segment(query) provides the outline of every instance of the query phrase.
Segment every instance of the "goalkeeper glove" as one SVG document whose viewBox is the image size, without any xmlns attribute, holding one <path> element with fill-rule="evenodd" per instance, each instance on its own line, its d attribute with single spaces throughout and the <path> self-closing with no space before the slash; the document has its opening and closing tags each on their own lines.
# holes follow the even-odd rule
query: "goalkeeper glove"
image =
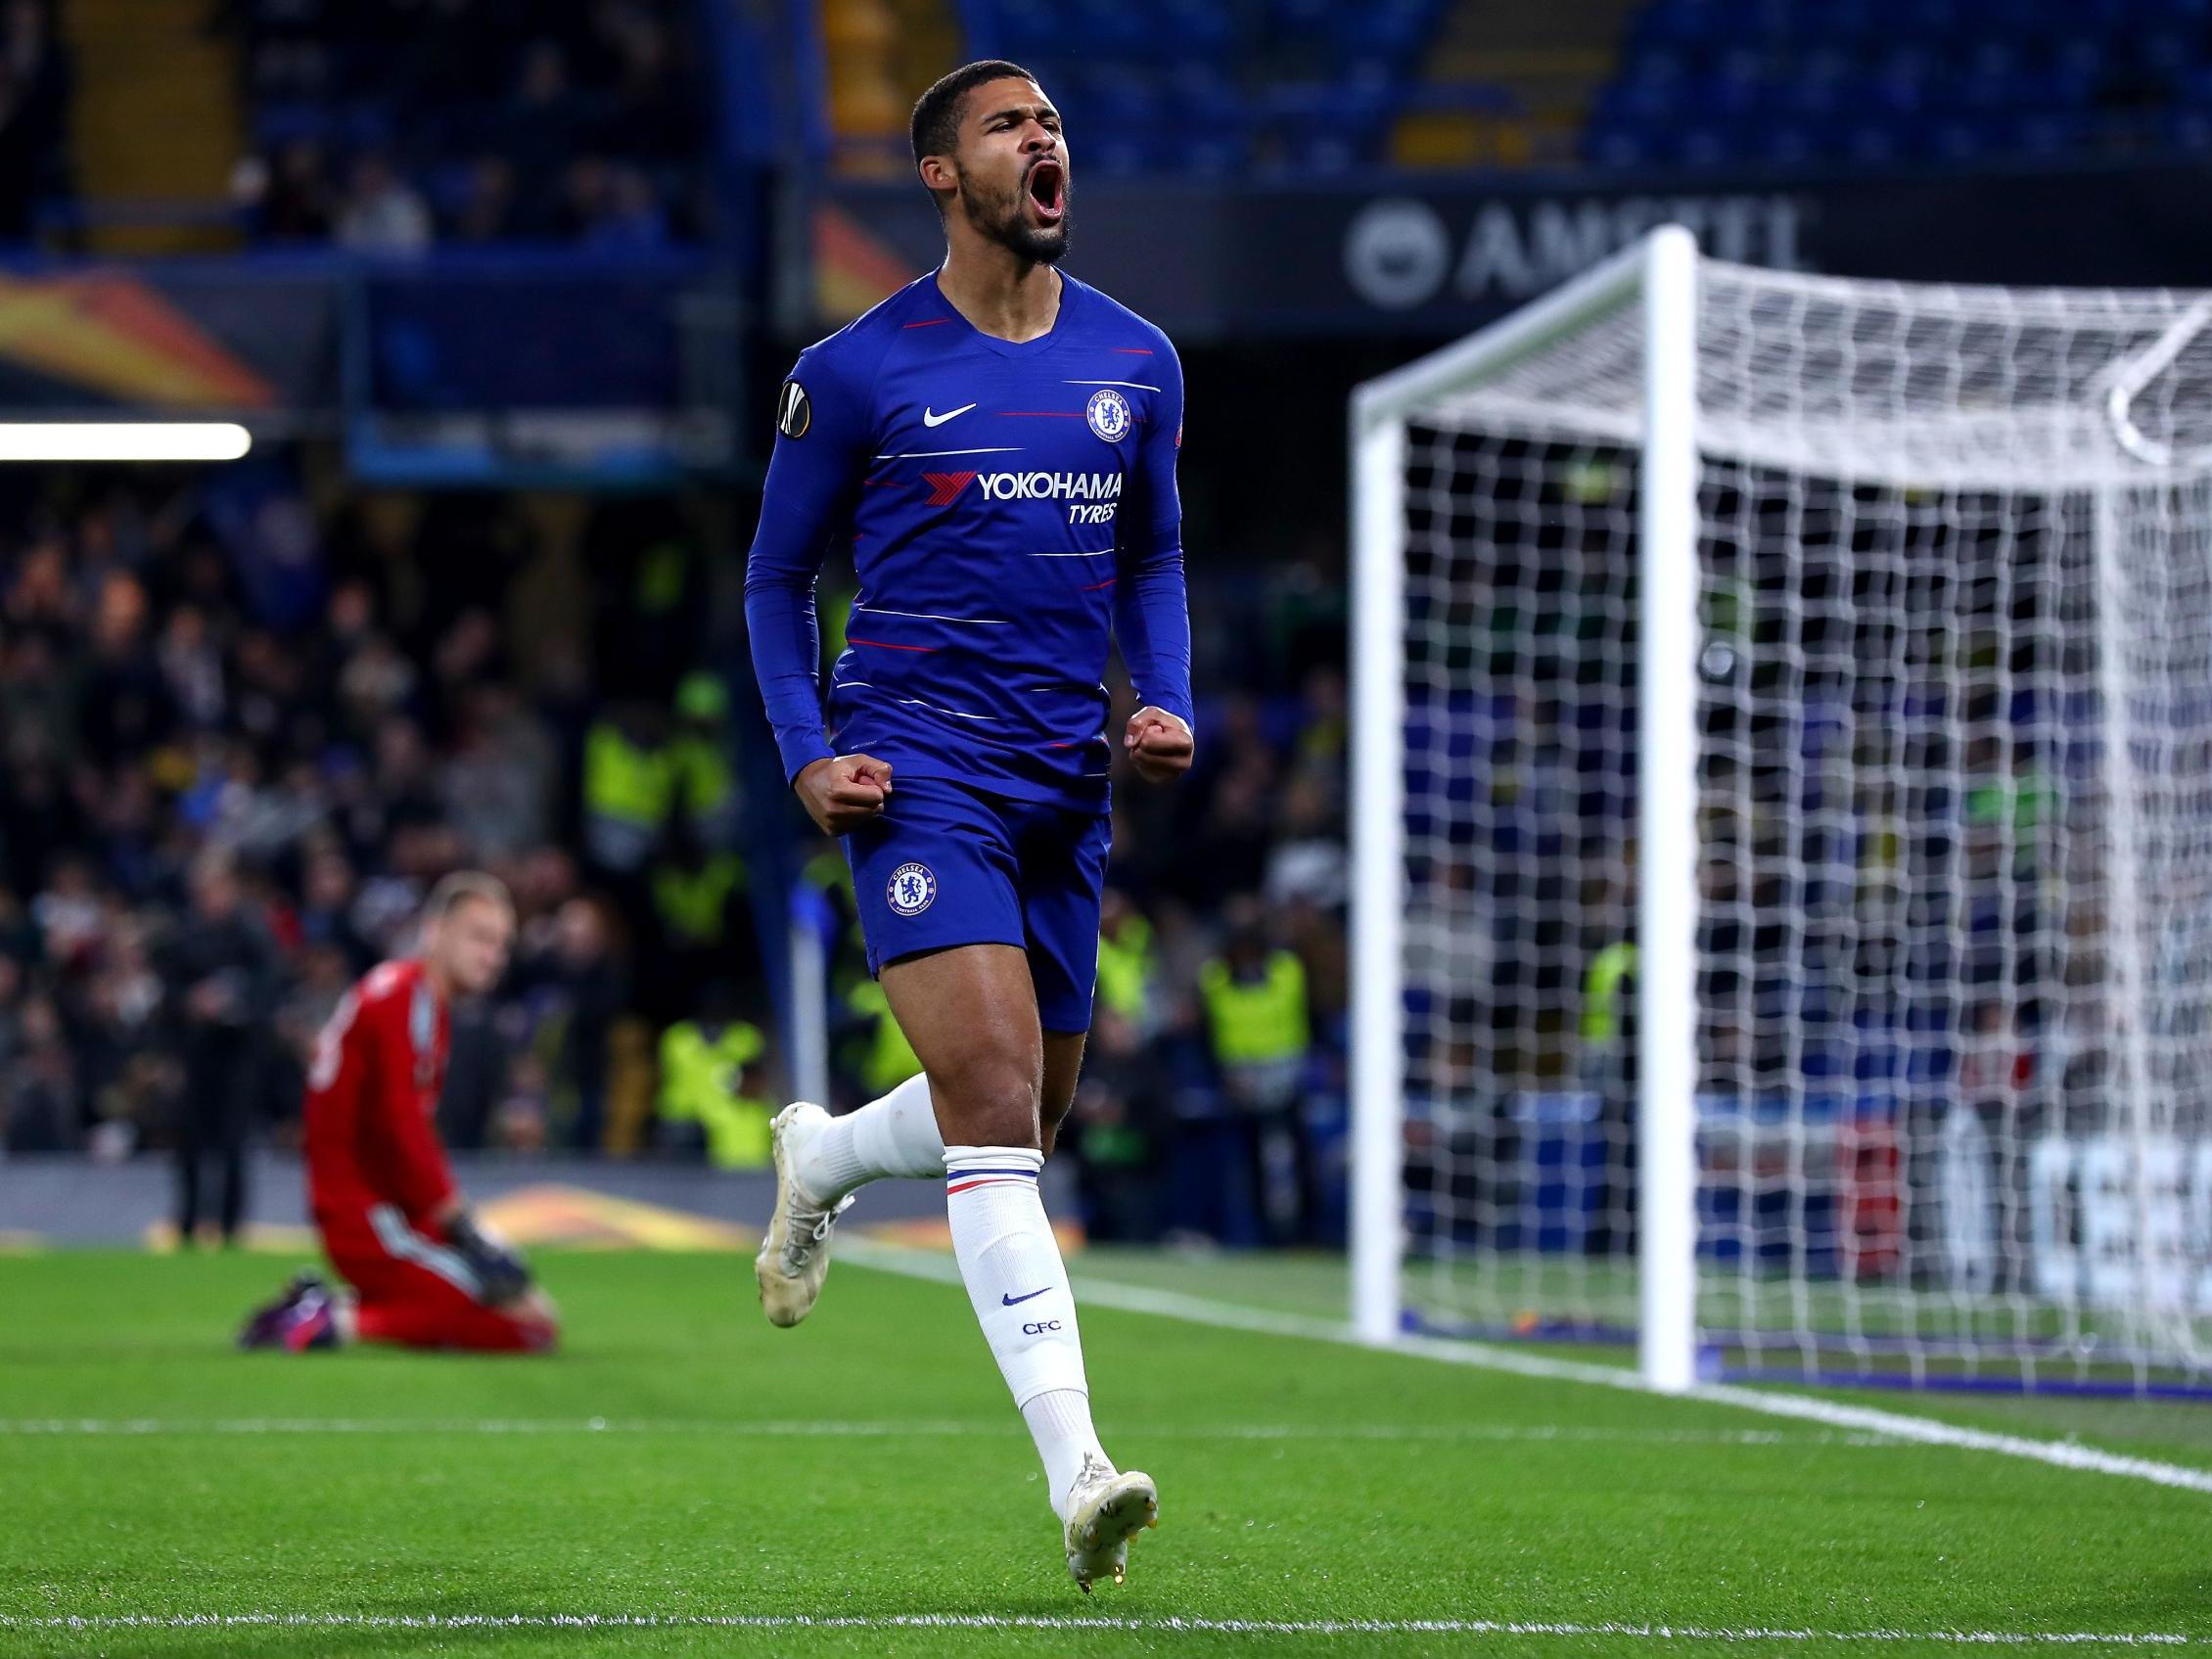
<svg viewBox="0 0 2212 1659">
<path fill-rule="evenodd" d="M 479 1281 L 481 1301 L 495 1306 L 517 1298 L 532 1283 L 530 1269 L 517 1251 L 486 1234 L 465 1210 L 450 1221 L 446 1229 L 449 1246 L 459 1255 Z"/>
</svg>

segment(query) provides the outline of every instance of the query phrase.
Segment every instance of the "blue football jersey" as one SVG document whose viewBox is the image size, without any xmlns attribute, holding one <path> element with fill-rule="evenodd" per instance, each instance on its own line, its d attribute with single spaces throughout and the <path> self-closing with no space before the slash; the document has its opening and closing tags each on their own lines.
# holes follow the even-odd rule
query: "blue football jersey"
<svg viewBox="0 0 2212 1659">
<path fill-rule="evenodd" d="M 1117 635 L 1140 700 L 1190 721 L 1189 637 L 1175 476 L 1183 414 L 1182 371 L 1165 334 L 1097 291 L 1063 273 L 1060 309 L 1049 333 L 1021 345 L 979 332 L 944 297 L 933 272 L 804 353 L 778 394 L 776 439 L 745 585 L 754 658 L 788 778 L 830 754 L 868 753 L 902 774 L 953 779 L 1005 797 L 1081 807 L 1103 806 L 1111 753 L 1103 673 Z M 849 538 L 859 584 L 842 653 L 821 695 L 812 588 L 825 549 Z"/>
</svg>

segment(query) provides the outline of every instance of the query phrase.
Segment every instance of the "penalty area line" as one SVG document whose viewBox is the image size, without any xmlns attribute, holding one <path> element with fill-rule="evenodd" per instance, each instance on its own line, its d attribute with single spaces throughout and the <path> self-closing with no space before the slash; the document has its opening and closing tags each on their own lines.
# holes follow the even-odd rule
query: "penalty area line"
<svg viewBox="0 0 2212 1659">
<path fill-rule="evenodd" d="M 1826 1428 L 1987 1453 L 2212 1495 L 2212 1471 L 2102 1450 L 2071 1441 L 2056 1442 L 1976 1429 L 1906 1413 L 1730 1385 L 1702 1385 L 1676 1395 L 1652 1390 L 1635 1370 L 1521 1353 L 1488 1344 L 1407 1335 L 1384 1346 L 1365 1343 L 1348 1325 L 1316 1317 L 1271 1312 L 1143 1286 L 1079 1277 L 1074 1286 L 1078 1302 L 1221 1328 L 1331 1343 L 1371 1353 L 1403 1355 L 1546 1381 L 1579 1383 L 1671 1400 L 1682 1400 L 1817 1423 Z M 840 1247 L 841 1259 L 889 1272 L 957 1284 L 959 1268 L 950 1258 L 872 1239 L 856 1239 Z"/>
<path fill-rule="evenodd" d="M 370 1632 L 549 1631 L 588 1633 L 664 1630 L 1069 1632 L 1094 1630 L 1147 1634 L 1218 1634 L 1269 1636 L 1454 1635 L 1582 1639 L 1603 1637 L 1716 1643 L 1775 1642 L 1943 1643 L 1982 1646 L 2105 1645 L 2169 1647 L 2212 1644 L 2182 1633 L 2008 1632 L 1966 1630 L 1832 1630 L 1793 1627 L 1718 1627 L 1651 1622 L 1548 1622 L 1468 1618 L 1256 1620 L 1175 1615 L 1072 1617 L 971 1614 L 854 1615 L 569 1614 L 400 1615 L 267 1612 L 221 1614 L 0 1617 L 0 1631 L 113 1633 L 155 1630 L 357 1630 Z"/>
</svg>

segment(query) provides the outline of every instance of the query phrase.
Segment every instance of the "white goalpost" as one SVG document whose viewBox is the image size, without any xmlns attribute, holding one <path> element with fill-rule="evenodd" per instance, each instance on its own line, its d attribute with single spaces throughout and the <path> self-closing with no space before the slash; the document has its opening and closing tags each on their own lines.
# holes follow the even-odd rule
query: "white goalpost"
<svg viewBox="0 0 2212 1659">
<path fill-rule="evenodd" d="M 2197 296 L 1895 285 L 1771 273 L 1701 259 L 1687 231 L 1669 227 L 1503 322 L 1358 391 L 1352 408 L 1354 584 L 1353 1321 L 1375 1343 L 1408 1330 L 1634 1343 L 1647 1383 L 1674 1392 L 1711 1375 L 2187 1394 L 2212 1385 L 2212 300 Z"/>
</svg>

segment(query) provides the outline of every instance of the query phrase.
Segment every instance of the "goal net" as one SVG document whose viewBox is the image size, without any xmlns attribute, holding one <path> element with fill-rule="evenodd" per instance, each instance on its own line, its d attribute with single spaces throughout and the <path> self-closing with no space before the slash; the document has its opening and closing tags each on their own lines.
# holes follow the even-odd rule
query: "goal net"
<svg viewBox="0 0 2212 1659">
<path fill-rule="evenodd" d="M 1683 232 L 1664 231 L 1533 309 L 1361 391 L 1354 407 L 1357 763 L 1355 1316 L 1363 1329 L 1641 1341 L 1647 1375 L 1676 1388 L 1697 1375 L 2189 1392 L 2212 1381 L 2212 298 L 1902 285 L 1774 274 L 1697 258 Z"/>
</svg>

